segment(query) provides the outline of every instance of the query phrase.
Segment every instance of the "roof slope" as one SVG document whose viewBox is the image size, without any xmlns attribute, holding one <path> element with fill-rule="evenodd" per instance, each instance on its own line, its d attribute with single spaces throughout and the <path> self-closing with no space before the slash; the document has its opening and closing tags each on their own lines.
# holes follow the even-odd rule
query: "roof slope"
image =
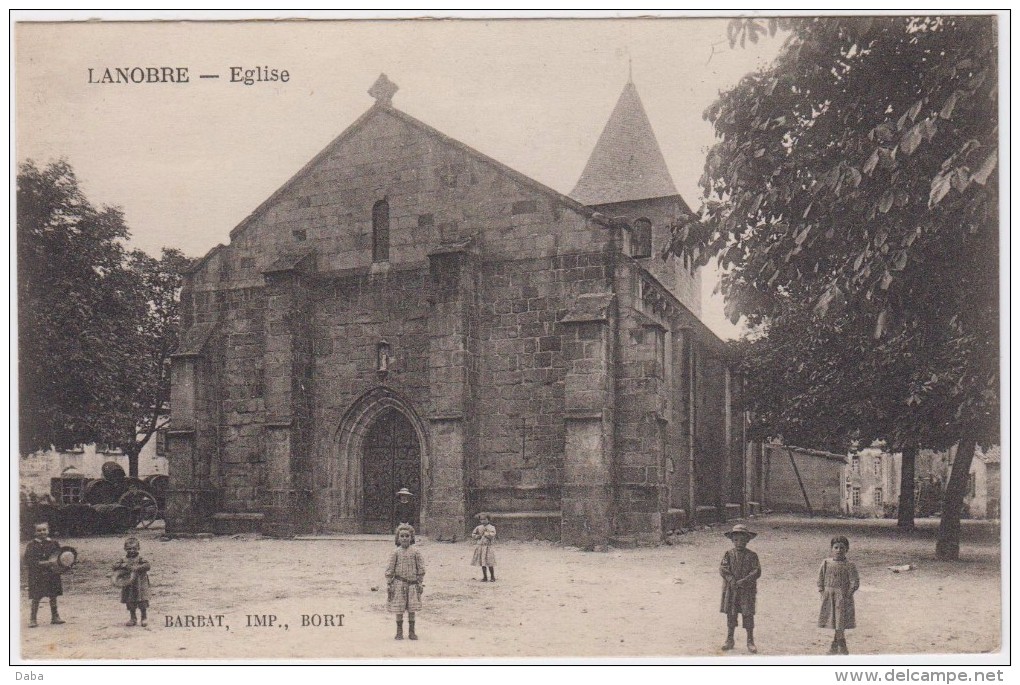
<svg viewBox="0 0 1020 685">
<path fill-rule="evenodd" d="M 674 195 L 678 193 L 667 167 L 649 120 L 633 82 L 628 81 L 598 141 L 577 184 L 569 196 L 586 205 L 593 205 Z"/>
<path fill-rule="evenodd" d="M 568 196 L 564 195 L 449 136 L 384 102 L 377 102 L 346 129 L 233 229 L 229 232 L 232 239 L 237 236 L 262 215 L 300 180 L 305 177 L 345 141 L 361 129 L 370 118 L 380 115 L 393 116 L 445 144 L 453 147 L 481 162 L 491 166 L 531 189 L 544 195 L 567 209 L 573 210 L 597 223 L 608 226 L 608 220 L 599 215 L 586 205 Z"/>
</svg>

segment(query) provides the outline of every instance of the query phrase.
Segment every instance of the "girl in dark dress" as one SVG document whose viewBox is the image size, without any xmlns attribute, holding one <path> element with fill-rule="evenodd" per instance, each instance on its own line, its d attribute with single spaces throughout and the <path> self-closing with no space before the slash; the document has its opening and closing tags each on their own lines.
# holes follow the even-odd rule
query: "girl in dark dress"
<svg viewBox="0 0 1020 685">
<path fill-rule="evenodd" d="M 66 623 L 60 617 L 58 611 L 57 597 L 62 595 L 62 583 L 61 576 L 50 558 L 60 552 L 61 547 L 58 542 L 49 537 L 49 527 L 47 522 L 36 523 L 34 539 L 27 544 L 24 556 L 24 563 L 28 584 L 28 591 L 31 602 L 31 613 L 28 628 L 38 627 L 37 618 L 38 611 L 42 597 L 49 597 L 51 613 L 51 623 L 57 625 Z"/>
</svg>

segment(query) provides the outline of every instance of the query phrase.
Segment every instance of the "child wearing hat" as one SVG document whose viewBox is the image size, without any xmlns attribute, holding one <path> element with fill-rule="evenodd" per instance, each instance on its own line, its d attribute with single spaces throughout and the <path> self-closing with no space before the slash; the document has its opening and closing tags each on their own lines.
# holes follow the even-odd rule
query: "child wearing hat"
<svg viewBox="0 0 1020 685">
<path fill-rule="evenodd" d="M 720 611 L 727 615 L 727 637 L 722 649 L 728 651 L 734 649 L 734 633 L 738 623 L 737 614 L 743 615 L 742 623 L 747 633 L 747 648 L 750 653 L 758 653 L 754 640 L 754 619 L 756 599 L 756 583 L 761 574 L 761 570 L 757 554 L 747 548 L 747 543 L 757 535 L 742 524 L 738 524 L 724 534 L 733 542 L 733 548 L 725 553 L 720 566 L 720 573 L 723 579 L 723 585 Z"/>
<path fill-rule="evenodd" d="M 59 616 L 57 599 L 62 593 L 62 581 L 59 570 L 51 558 L 60 553 L 62 549 L 60 543 L 49 537 L 49 527 L 48 522 L 35 523 L 34 538 L 27 544 L 24 556 L 24 562 L 28 583 L 28 591 L 31 602 L 31 610 L 29 628 L 38 627 L 37 616 L 42 597 L 48 597 L 51 611 L 51 623 L 57 625 L 66 623 Z"/>
<path fill-rule="evenodd" d="M 405 487 L 397 491 L 397 500 L 395 508 L 396 523 L 412 525 L 416 524 L 416 513 L 414 499 L 415 495 Z"/>
</svg>

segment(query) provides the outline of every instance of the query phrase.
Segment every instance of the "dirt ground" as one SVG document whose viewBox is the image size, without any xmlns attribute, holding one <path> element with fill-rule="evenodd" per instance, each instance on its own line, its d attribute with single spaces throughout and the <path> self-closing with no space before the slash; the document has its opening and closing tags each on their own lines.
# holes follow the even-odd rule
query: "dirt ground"
<svg viewBox="0 0 1020 685">
<path fill-rule="evenodd" d="M 497 583 L 481 583 L 479 569 L 470 566 L 471 542 L 453 544 L 419 540 L 427 571 L 417 642 L 393 640 L 394 618 L 385 611 L 384 568 L 393 543 L 383 538 L 276 540 L 256 537 L 160 540 L 158 530 L 141 534 L 142 554 L 150 560 L 153 599 L 147 628 L 123 626 L 128 615 L 109 581 L 110 566 L 122 555 L 122 537 L 98 537 L 60 541 L 77 547 L 80 562 L 65 580 L 60 612 L 68 624 L 27 629 L 28 601 L 21 590 L 22 657 L 26 659 L 265 659 L 607 657 L 726 657 L 718 650 L 725 636 L 725 619 L 719 612 L 719 561 L 729 545 L 721 525 L 683 535 L 674 546 L 589 552 L 542 542 L 498 542 Z M 769 516 L 746 522 L 761 534 L 751 545 L 761 559 L 756 636 L 761 656 L 825 654 L 832 633 L 815 627 L 818 611 L 817 572 L 832 535 L 845 534 L 851 539 L 850 559 L 857 563 L 862 583 L 856 599 L 858 628 L 847 635 L 852 654 L 982 653 L 999 651 L 1001 614 L 1000 545 L 997 525 L 966 521 L 960 563 L 936 562 L 933 553 L 937 520 L 920 521 L 916 533 L 898 533 L 892 521 L 821 519 Z M 167 617 L 223 615 L 223 627 L 189 628 L 167 627 Z M 342 627 L 301 627 L 302 614 L 343 614 Z M 247 615 L 276 615 L 273 627 L 248 627 Z M 911 572 L 892 573 L 888 566 L 912 564 Z M 733 654 L 746 656 L 742 638 Z M 49 619 L 45 603 L 40 618 Z"/>
</svg>

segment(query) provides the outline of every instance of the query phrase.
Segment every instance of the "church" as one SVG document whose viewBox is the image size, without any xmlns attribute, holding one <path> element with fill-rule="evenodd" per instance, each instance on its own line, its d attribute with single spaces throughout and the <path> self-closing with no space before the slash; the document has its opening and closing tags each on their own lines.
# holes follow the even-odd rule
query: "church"
<svg viewBox="0 0 1020 685">
<path fill-rule="evenodd" d="M 182 342 L 172 361 L 172 422 L 167 437 L 170 478 L 167 532 L 259 532 L 269 535 L 391 532 L 398 520 L 409 520 L 430 539 L 462 540 L 481 511 L 490 513 L 503 538 L 546 539 L 591 549 L 619 543 L 654 544 L 678 528 L 741 514 L 747 506 L 741 385 L 723 344 L 700 320 L 700 274 L 661 252 L 670 239 L 670 223 L 691 211 L 677 192 L 634 83 L 628 81 L 571 195 L 564 195 L 447 136 L 393 106 L 397 86 L 382 74 L 369 91 L 375 104 L 231 231 L 229 244 L 215 247 L 191 269 L 182 292 Z"/>
</svg>

